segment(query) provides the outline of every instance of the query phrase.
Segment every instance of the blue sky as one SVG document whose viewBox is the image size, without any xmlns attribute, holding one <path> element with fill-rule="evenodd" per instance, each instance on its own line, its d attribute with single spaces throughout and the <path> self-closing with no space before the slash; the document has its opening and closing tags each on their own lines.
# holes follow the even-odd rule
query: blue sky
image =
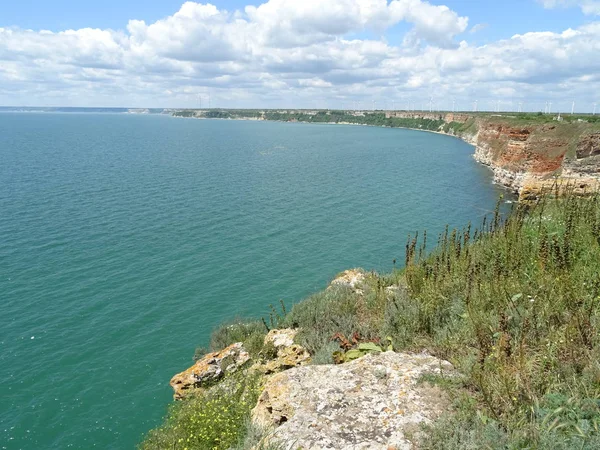
<svg viewBox="0 0 600 450">
<path fill-rule="evenodd" d="M 104 0 L 100 3 L 69 0 L 25 0 L 0 4 L 0 104 L 49 104 L 115 106 L 119 102 L 128 102 L 128 106 L 187 106 L 194 96 L 203 95 L 221 99 L 223 106 L 285 106 L 283 98 L 294 99 L 301 106 L 319 106 L 318 102 L 338 105 L 356 98 L 407 101 L 411 98 L 446 97 L 454 92 L 466 106 L 476 99 L 491 104 L 501 97 L 505 108 L 531 98 L 531 110 L 539 110 L 547 91 L 552 91 L 556 104 L 570 104 L 569 98 L 590 104 L 590 96 L 598 92 L 598 64 L 590 60 L 598 59 L 600 0 L 444 0 L 392 0 L 348 0 L 313 0 L 215 1 L 213 10 L 197 2 L 184 7 L 182 0 Z M 244 12 L 247 6 L 261 6 L 254 15 Z M 567 29 L 577 30 L 576 37 L 565 34 Z M 512 36 L 538 33 L 521 40 Z M 133 30 L 130 20 L 141 21 Z"/>
<path fill-rule="evenodd" d="M 89 27 L 101 28 L 124 29 L 129 19 L 138 19 L 150 22 L 169 16 L 179 9 L 183 0 L 105 0 L 97 2 L 82 2 L 78 0 L 24 0 L 17 2 L 0 2 L 0 26 L 6 27 L 15 26 L 37 30 L 44 29 L 56 31 Z M 432 3 L 443 4 L 463 15 L 468 15 L 472 26 L 478 23 L 490 25 L 481 33 L 482 39 L 495 40 L 530 31 L 560 31 L 569 27 L 576 27 L 591 20 L 577 8 L 568 8 L 546 9 L 539 3 L 534 0 L 450 0 Z M 262 2 L 235 0 L 209 2 L 220 8 L 231 10 L 242 9 L 247 5 L 258 5 Z"/>
</svg>

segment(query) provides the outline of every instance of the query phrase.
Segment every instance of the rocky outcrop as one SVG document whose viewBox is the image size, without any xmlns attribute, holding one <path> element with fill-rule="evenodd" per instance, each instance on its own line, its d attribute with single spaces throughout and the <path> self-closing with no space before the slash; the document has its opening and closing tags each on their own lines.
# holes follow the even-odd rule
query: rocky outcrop
<svg viewBox="0 0 600 450">
<path fill-rule="evenodd" d="M 563 174 L 571 178 L 583 177 L 587 176 L 589 177 L 600 178 L 600 132 L 588 134 L 581 137 L 577 144 L 575 152 L 576 158 L 570 158 L 566 160 L 563 169 Z"/>
<path fill-rule="evenodd" d="M 287 370 L 296 367 L 308 364 L 311 360 L 310 354 L 308 352 L 305 348 L 297 344 L 285 347 L 282 347 L 278 350 L 277 355 L 274 359 L 268 361 L 262 366 L 261 371 L 266 374 L 270 374 Z"/>
<path fill-rule="evenodd" d="M 294 340 L 297 334 L 297 330 L 289 328 L 287 329 L 273 329 L 268 332 L 264 339 L 264 345 L 272 345 L 278 350 L 282 348 L 289 347 L 294 344 Z"/>
<path fill-rule="evenodd" d="M 170 384 L 174 390 L 174 400 L 182 400 L 192 389 L 203 387 L 213 384 L 223 378 L 226 374 L 235 372 L 243 365 L 250 360 L 250 356 L 244 348 L 242 343 L 235 343 L 220 351 L 207 354 L 188 369 L 176 375 L 171 379 Z"/>
<path fill-rule="evenodd" d="M 349 288 L 353 291 L 358 293 L 362 293 L 361 287 L 367 276 L 363 269 L 351 269 L 343 272 L 337 275 L 335 279 L 330 283 L 330 287 L 335 286 L 344 286 Z"/>
<path fill-rule="evenodd" d="M 174 390 L 174 400 L 184 399 L 192 390 L 211 386 L 215 383 L 221 381 L 224 377 L 237 371 L 248 363 L 251 358 L 242 343 L 235 343 L 222 350 L 207 354 L 188 369 L 176 375 L 171 379 L 170 384 Z M 311 359 L 310 355 L 304 347 L 294 343 L 294 339 L 298 331 L 293 329 L 273 329 L 264 337 L 264 349 L 260 356 L 248 370 L 267 375 L 310 363 Z"/>
<path fill-rule="evenodd" d="M 385 118 L 415 119 L 443 121 L 446 123 L 456 122 L 457 123 L 465 123 L 474 116 L 464 113 L 455 113 L 412 111 L 385 111 Z"/>
<path fill-rule="evenodd" d="M 274 427 L 272 439 L 287 449 L 405 449 L 412 448 L 411 440 L 418 432 L 420 424 L 430 422 L 449 409 L 449 402 L 444 393 L 438 388 L 418 382 L 422 375 L 444 373 L 447 377 L 452 375 L 452 365 L 427 354 L 407 354 L 386 352 L 377 354 L 369 354 L 352 362 L 340 365 L 311 366 L 299 367 L 271 376 L 252 413 L 253 421 L 261 427 Z"/>
<path fill-rule="evenodd" d="M 256 366 L 258 370 L 265 374 L 270 374 L 287 370 L 291 368 L 308 364 L 311 360 L 310 355 L 304 347 L 294 343 L 294 339 L 298 331 L 294 329 L 275 329 L 269 331 L 264 340 L 265 347 L 272 345 L 276 352 L 274 358 L 267 361 L 263 364 Z"/>
<path fill-rule="evenodd" d="M 519 194 L 525 186 L 529 186 L 530 194 L 537 189 L 530 189 L 537 184 L 546 185 L 546 181 L 556 176 L 572 181 L 583 177 L 600 179 L 600 133 L 597 126 L 589 126 L 584 123 L 570 123 L 562 122 L 540 123 L 520 121 L 515 117 L 506 116 L 474 115 L 465 113 L 413 112 L 401 111 L 386 112 L 386 117 L 442 121 L 447 124 L 465 124 L 470 121 L 473 126 L 464 127 L 440 128 L 439 132 L 456 136 L 475 146 L 475 159 L 493 170 L 495 182 L 512 190 Z M 583 181 L 590 187 L 596 184 L 592 181 Z"/>
<path fill-rule="evenodd" d="M 577 159 L 582 159 L 596 156 L 600 156 L 600 132 L 584 135 L 577 144 L 576 153 Z M 596 168 L 596 172 L 600 171 L 600 168 Z"/>
<path fill-rule="evenodd" d="M 588 176 L 579 176 L 557 178 L 547 180 L 530 178 L 526 179 L 520 191 L 519 198 L 519 202 L 532 202 L 544 196 L 557 197 L 563 196 L 567 193 L 573 194 L 577 196 L 586 196 L 600 191 L 600 179 Z"/>
</svg>

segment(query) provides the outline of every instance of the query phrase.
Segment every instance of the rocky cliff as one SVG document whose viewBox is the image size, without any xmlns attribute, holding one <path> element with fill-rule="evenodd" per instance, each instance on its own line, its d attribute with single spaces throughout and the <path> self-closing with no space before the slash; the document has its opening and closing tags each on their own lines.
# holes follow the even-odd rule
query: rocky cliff
<svg viewBox="0 0 600 450">
<path fill-rule="evenodd" d="M 301 329 L 271 329 L 264 337 L 262 351 L 251 354 L 242 342 L 234 343 L 221 350 L 207 354 L 188 369 L 174 376 L 171 381 L 175 400 L 191 401 L 216 390 L 224 394 L 229 389 L 241 389 L 244 383 L 240 380 L 260 378 L 259 393 L 249 412 L 251 426 L 258 432 L 259 441 L 243 447 L 255 450 L 264 448 L 299 449 L 341 449 L 354 450 L 365 449 L 394 450 L 418 448 L 418 443 L 423 437 L 423 426 L 432 423 L 452 409 L 452 401 L 447 392 L 426 380 L 454 380 L 458 374 L 452 364 L 426 352 L 395 352 L 392 348 L 365 342 L 360 343 L 357 334 L 345 343 L 353 349 L 338 352 L 347 356 L 331 364 L 316 363 L 304 347 L 295 342 Z M 356 296 L 363 296 L 369 274 L 361 269 L 352 269 L 339 274 L 327 289 L 348 289 Z M 201 405 L 189 402 L 198 410 L 192 420 L 201 419 Z M 339 338 L 334 334 L 332 342 Z"/>
<path fill-rule="evenodd" d="M 556 182 L 564 186 L 569 185 L 595 187 L 600 176 L 600 131 L 597 126 L 588 124 L 568 123 L 520 124 L 516 121 L 502 119 L 486 118 L 477 120 L 477 134 L 466 138 L 476 146 L 475 155 L 476 160 L 492 168 L 496 182 L 521 193 L 526 186 L 530 191 L 536 186 L 545 188 Z"/>
<path fill-rule="evenodd" d="M 579 193 L 597 190 L 600 182 L 600 124 L 588 123 L 585 119 L 569 122 L 544 116 L 525 119 L 517 116 L 460 113 L 412 112 L 387 112 L 386 118 L 431 120 L 442 121 L 446 124 L 440 128 L 440 132 L 457 136 L 475 146 L 474 158 L 494 171 L 494 181 L 526 197 L 536 196 L 542 191 L 557 187 L 562 190 L 568 187 Z"/>
</svg>

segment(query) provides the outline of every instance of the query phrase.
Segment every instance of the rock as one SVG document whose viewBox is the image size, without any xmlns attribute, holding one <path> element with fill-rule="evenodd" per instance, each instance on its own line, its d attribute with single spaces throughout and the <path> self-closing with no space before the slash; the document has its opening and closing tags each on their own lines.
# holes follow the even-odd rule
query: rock
<svg viewBox="0 0 600 450">
<path fill-rule="evenodd" d="M 187 370 L 176 375 L 171 379 L 170 384 L 174 390 L 174 399 L 178 400 L 182 399 L 189 393 L 190 389 L 201 387 L 218 381 L 226 374 L 235 372 L 241 366 L 247 362 L 250 358 L 249 354 L 244 348 L 242 343 L 236 343 L 218 352 L 210 353 L 206 355 Z"/>
<path fill-rule="evenodd" d="M 594 195 L 595 193 L 600 191 L 600 180 L 594 177 L 588 176 L 574 176 L 572 177 L 564 176 L 558 178 L 543 180 L 532 178 L 527 179 L 524 184 L 519 196 L 519 202 L 526 203 L 534 202 L 545 196 L 554 197 L 561 197 L 568 194 L 582 197 Z"/>
<path fill-rule="evenodd" d="M 424 374 L 446 372 L 450 376 L 453 370 L 451 364 L 426 354 L 405 354 L 386 352 L 379 354 L 369 354 L 352 362 L 341 365 L 307 366 L 294 368 L 274 375 L 269 378 L 252 414 L 252 420 L 260 427 L 274 427 L 272 440 L 286 449 L 382 449 L 395 448 L 399 450 L 413 448 L 408 436 L 414 436 L 420 424 L 433 421 L 444 411 L 448 410 L 450 403 L 445 393 L 438 388 L 425 383 L 417 385 L 417 380 Z"/>
<path fill-rule="evenodd" d="M 330 286 L 346 286 L 358 293 L 362 293 L 362 290 L 360 288 L 366 277 L 365 272 L 361 269 L 351 269 L 343 272 L 336 277 L 330 284 Z"/>
<path fill-rule="evenodd" d="M 554 178 L 558 177 L 560 183 L 576 183 L 575 195 L 587 195 L 600 189 L 600 133 L 590 130 L 581 132 L 577 126 L 564 123 L 517 126 L 502 121 L 478 119 L 478 134 L 472 143 L 476 146 L 475 159 L 491 168 L 494 173 L 494 181 L 511 189 L 516 193 L 521 194 L 521 200 L 528 201 L 537 199 L 541 190 L 546 191 L 548 186 L 554 183 Z"/>
<path fill-rule="evenodd" d="M 264 340 L 265 345 L 272 343 L 275 348 L 278 349 L 282 347 L 288 347 L 294 345 L 294 339 L 297 333 L 297 330 L 291 329 L 274 329 L 270 330 Z"/>
<path fill-rule="evenodd" d="M 298 331 L 294 329 L 275 329 L 269 331 L 264 340 L 265 347 L 272 344 L 276 351 L 275 357 L 264 364 L 258 365 L 256 368 L 265 374 L 271 374 L 302 365 L 310 363 L 310 355 L 306 349 L 298 344 L 294 344 L 294 339 Z"/>
<path fill-rule="evenodd" d="M 600 133 L 593 133 L 582 137 L 577 144 L 576 153 L 577 159 L 587 158 L 593 156 L 600 155 Z"/>
<path fill-rule="evenodd" d="M 264 373 L 269 374 L 286 370 L 299 366 L 308 364 L 310 361 L 310 355 L 304 347 L 293 343 L 290 347 L 280 347 L 278 350 L 277 357 L 273 360 L 268 361 L 264 366 Z"/>
</svg>

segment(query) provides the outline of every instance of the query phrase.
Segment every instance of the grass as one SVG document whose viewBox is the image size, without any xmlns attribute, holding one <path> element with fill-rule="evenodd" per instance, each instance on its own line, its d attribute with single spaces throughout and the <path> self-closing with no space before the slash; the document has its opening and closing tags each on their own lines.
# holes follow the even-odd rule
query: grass
<svg viewBox="0 0 600 450">
<path fill-rule="evenodd" d="M 211 351 L 217 351 L 237 342 L 243 342 L 246 349 L 252 357 L 256 357 L 262 351 L 264 343 L 264 338 L 268 331 L 264 323 L 260 321 L 246 321 L 241 318 L 231 323 L 220 325 L 212 334 L 209 349 Z M 199 349 L 195 352 L 199 353 L 203 350 Z"/>
<path fill-rule="evenodd" d="M 406 245 L 405 268 L 383 275 L 369 273 L 360 292 L 341 286 L 333 286 L 297 304 L 288 312 L 272 313 L 269 321 L 240 322 L 220 328 L 213 336 L 212 347 L 216 349 L 243 340 L 256 356 L 262 354 L 262 339 L 270 326 L 302 328 L 296 340 L 313 354 L 313 363 L 332 363 L 332 352 L 340 351 L 340 343 L 392 341 L 395 351 L 426 350 L 453 363 L 461 375 L 459 382 L 439 382 L 454 400 L 454 411 L 425 429 L 424 449 L 514 448 L 585 449 L 600 448 L 600 197 L 582 198 L 568 195 L 559 199 L 544 199 L 533 205 L 518 205 L 504 218 L 499 207 L 477 227 L 468 226 L 461 230 L 445 230 L 438 238 L 433 250 L 429 252 L 431 237 L 424 233 L 409 238 Z M 224 417 L 224 409 L 237 409 L 242 398 L 249 402 L 255 398 L 234 390 L 230 394 L 207 397 L 215 401 L 193 400 L 173 407 L 164 426 L 152 432 L 142 448 L 172 448 L 153 445 L 187 437 L 192 429 L 189 421 L 197 408 L 212 408 L 217 417 Z M 234 428 L 212 421 L 213 427 L 221 426 L 223 435 L 239 440 L 249 433 L 243 425 L 250 409 L 243 409 L 233 420 Z M 210 438 L 214 444 L 219 432 Z"/>
<path fill-rule="evenodd" d="M 530 209 L 520 205 L 503 224 L 497 214 L 474 232 L 468 229 L 443 234 L 435 251 L 429 257 L 419 258 L 414 249 L 419 245 L 411 240 L 405 277 L 413 306 L 408 320 L 414 321 L 415 335 L 425 336 L 432 350 L 440 356 L 450 359 L 467 378 L 468 386 L 481 409 L 506 440 L 507 445 L 492 448 L 569 448 L 576 441 L 580 449 L 590 442 L 598 443 L 600 380 L 598 329 L 600 322 L 600 202 L 598 197 L 587 199 L 568 196 L 556 201 L 543 201 Z M 470 421 L 453 428 L 435 430 L 443 436 L 469 424 L 478 429 L 483 425 Z M 442 448 L 465 448 L 470 437 L 456 437 L 458 445 Z M 589 416 L 582 423 L 575 419 L 584 409 Z M 560 399 L 564 405 L 558 406 L 551 399 Z M 565 412 L 570 411 L 568 421 Z"/>
</svg>

